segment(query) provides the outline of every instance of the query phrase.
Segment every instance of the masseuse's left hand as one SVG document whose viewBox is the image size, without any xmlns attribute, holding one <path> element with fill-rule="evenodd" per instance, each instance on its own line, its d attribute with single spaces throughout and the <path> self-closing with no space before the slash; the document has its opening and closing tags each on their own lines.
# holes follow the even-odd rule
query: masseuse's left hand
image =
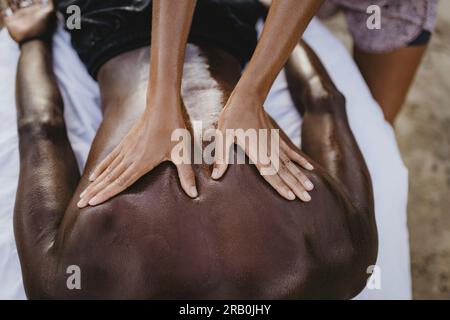
<svg viewBox="0 0 450 320">
<path fill-rule="evenodd" d="M 308 192 L 313 189 L 313 185 L 300 168 L 301 167 L 307 170 L 313 170 L 313 166 L 300 154 L 296 150 L 289 146 L 289 142 L 281 135 L 264 110 L 262 101 L 248 93 L 244 94 L 233 94 L 219 117 L 218 129 L 221 133 L 222 138 L 216 137 L 216 147 L 215 160 L 212 179 L 220 179 L 227 169 L 230 149 L 234 143 L 241 147 L 252 161 L 265 180 L 283 197 L 289 200 L 293 200 L 297 197 L 306 203 L 312 199 Z M 271 139 L 271 135 L 276 135 L 280 138 L 277 146 L 276 140 Z M 238 128 L 251 134 L 247 135 L 239 134 Z M 256 139 L 247 139 L 252 135 L 249 129 L 254 131 Z M 267 132 L 267 139 L 258 133 Z M 227 132 L 234 132 L 233 137 L 227 136 Z"/>
<path fill-rule="evenodd" d="M 258 136 L 262 129 L 269 130 L 274 129 L 274 126 L 263 108 L 263 104 L 277 76 L 283 67 L 309 22 L 324 0 L 272 0 L 264 28 L 252 57 L 220 116 L 218 127 L 219 131 L 225 136 L 228 129 L 256 130 L 257 142 L 241 137 L 235 135 L 233 143 L 238 144 L 246 153 L 256 166 L 264 178 L 280 195 L 289 200 L 293 200 L 297 197 L 304 201 L 310 201 L 311 197 L 308 192 L 313 189 L 313 185 L 301 170 L 299 166 L 309 170 L 313 169 L 312 165 L 300 154 L 280 135 L 279 145 L 274 148 L 269 139 L 260 143 Z M 215 168 L 212 175 L 213 179 L 218 179 L 223 175 L 227 168 L 229 144 L 231 139 L 220 139 L 216 139 Z M 265 162 L 270 159 L 269 172 L 266 172 Z M 278 156 L 274 157 L 267 152 L 274 149 Z M 261 158 L 260 149 L 262 145 L 265 149 Z M 246 140 L 250 140 L 250 144 L 246 147 Z M 227 141 L 221 144 L 221 140 Z"/>
</svg>

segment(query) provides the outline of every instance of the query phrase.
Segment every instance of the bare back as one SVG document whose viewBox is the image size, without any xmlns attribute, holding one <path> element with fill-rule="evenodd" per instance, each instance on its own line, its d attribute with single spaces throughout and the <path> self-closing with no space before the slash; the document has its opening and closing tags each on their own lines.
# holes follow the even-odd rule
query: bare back
<svg viewBox="0 0 450 320">
<path fill-rule="evenodd" d="M 354 296 L 365 282 L 367 265 L 373 261 L 376 238 L 373 233 L 373 217 L 358 210 L 340 189 L 339 184 L 316 163 L 314 172 L 305 172 L 315 185 L 311 203 L 284 200 L 262 178 L 252 165 L 232 165 L 221 182 L 210 179 L 211 169 L 208 165 L 194 165 L 200 197 L 194 200 L 187 197 L 179 184 L 175 167 L 168 163 L 164 163 L 146 175 L 126 191 L 104 204 L 79 210 L 76 205 L 80 192 L 88 185 L 87 174 L 122 139 L 144 108 L 148 73 L 149 48 L 143 48 L 118 56 L 104 65 L 99 74 L 104 119 L 92 147 L 84 174 L 66 212 L 51 251 L 58 261 L 51 273 L 53 278 L 49 296 L 60 298 L 209 298 L 342 298 Z M 190 120 L 200 120 L 213 124 L 240 75 L 240 66 L 234 58 L 219 50 L 188 45 L 183 84 L 183 97 Z M 66 285 L 66 268 L 70 265 L 80 266 L 82 273 L 82 290 L 68 291 Z"/>
</svg>

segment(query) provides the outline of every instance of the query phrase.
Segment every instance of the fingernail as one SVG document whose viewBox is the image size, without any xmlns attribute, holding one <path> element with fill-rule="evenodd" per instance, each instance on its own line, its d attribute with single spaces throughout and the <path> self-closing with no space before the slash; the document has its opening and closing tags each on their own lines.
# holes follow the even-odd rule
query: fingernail
<svg viewBox="0 0 450 320">
<path fill-rule="evenodd" d="M 93 182 L 95 179 L 94 173 L 93 175 L 92 173 L 89 177 L 89 181 Z"/>
<path fill-rule="evenodd" d="M 291 191 L 289 191 L 288 194 L 288 199 L 291 200 L 295 200 L 295 198 L 296 198 L 294 193 Z"/>
<path fill-rule="evenodd" d="M 198 196 L 198 192 L 195 186 L 192 186 L 190 189 L 190 193 L 191 197 L 196 198 Z"/>
<path fill-rule="evenodd" d="M 305 202 L 309 202 L 311 200 L 311 196 L 308 194 L 310 193 L 304 192 L 302 193 L 303 199 Z"/>
<path fill-rule="evenodd" d="M 99 204 L 99 198 L 96 196 L 89 201 L 89 205 L 94 206 L 98 204 Z"/>
<path fill-rule="evenodd" d="M 307 180 L 306 182 L 305 180 L 305 186 L 310 192 L 314 187 L 314 186 L 311 181 Z"/>
<path fill-rule="evenodd" d="M 315 168 L 309 163 L 306 164 L 306 169 L 308 170 L 312 170 Z"/>
<path fill-rule="evenodd" d="M 83 208 L 86 207 L 87 203 L 85 199 L 81 199 L 77 204 L 78 209 L 79 208 Z"/>
<path fill-rule="evenodd" d="M 212 178 L 214 179 L 218 179 L 219 174 L 219 170 L 216 168 L 215 168 L 212 173 Z"/>
</svg>

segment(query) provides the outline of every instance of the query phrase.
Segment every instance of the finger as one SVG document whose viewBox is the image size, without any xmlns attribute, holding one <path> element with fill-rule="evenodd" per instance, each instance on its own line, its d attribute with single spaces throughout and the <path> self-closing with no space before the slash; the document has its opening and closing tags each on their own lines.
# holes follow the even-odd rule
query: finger
<svg viewBox="0 0 450 320">
<path fill-rule="evenodd" d="M 286 199 L 290 201 L 295 200 L 296 196 L 295 195 L 292 191 L 280 177 L 280 176 L 276 174 L 274 175 L 262 175 L 262 176 L 279 194 Z"/>
<path fill-rule="evenodd" d="M 225 142 L 223 138 L 219 138 L 221 139 L 216 139 L 215 156 L 213 165 L 213 169 L 211 177 L 216 180 L 220 179 L 225 173 L 228 167 L 229 160 L 231 148 L 233 144 L 233 139 L 227 138 Z"/>
<path fill-rule="evenodd" d="M 258 157 L 254 147 L 252 147 L 247 144 L 243 145 L 239 144 L 243 142 L 238 140 L 238 144 L 243 148 L 245 148 L 245 151 L 248 156 L 256 166 L 258 170 L 264 179 L 283 197 L 288 200 L 295 200 L 296 196 L 295 195 L 287 183 L 280 177 L 279 172 L 279 167 L 276 168 L 274 162 L 273 164 L 272 160 L 269 166 L 272 169 L 268 171 L 275 173 L 270 175 L 266 174 L 263 174 L 262 170 L 265 169 L 267 170 L 267 166 L 262 166 L 257 157 Z M 276 152 L 275 156 L 278 157 L 278 153 Z M 294 181 L 291 185 L 295 185 Z M 294 180 L 293 176 L 291 180 Z"/>
<path fill-rule="evenodd" d="M 247 143 L 243 140 L 237 138 L 237 144 L 244 150 L 246 154 L 253 164 L 257 167 L 259 172 L 263 175 L 276 175 L 279 169 L 277 164 L 277 168 L 273 162 L 272 159 L 273 158 L 279 159 L 279 150 L 273 150 L 273 153 L 270 158 L 267 153 L 270 149 L 270 145 L 268 141 L 269 146 L 264 150 L 259 150 L 265 154 L 260 154 L 258 151 L 259 142 L 255 144 Z M 263 156 L 270 161 L 268 163 L 263 164 L 262 158 Z"/>
<path fill-rule="evenodd" d="M 96 179 L 102 174 L 104 170 L 106 170 L 113 160 L 118 156 L 120 149 L 119 145 L 97 166 L 89 177 L 89 181 L 93 181 Z"/>
<path fill-rule="evenodd" d="M 307 191 L 309 191 L 313 190 L 314 186 L 310 179 L 298 168 L 296 164 L 291 161 L 284 151 L 281 151 L 280 155 L 280 159 L 282 163 L 283 166 L 300 182 Z"/>
<path fill-rule="evenodd" d="M 106 180 L 107 181 L 111 181 L 113 176 L 112 174 L 116 167 L 121 164 L 123 157 L 119 158 L 118 156 L 102 173 L 102 174 L 95 179 L 95 181 L 91 182 L 80 195 L 80 198 L 86 198 L 91 197 L 92 199 L 92 190 L 97 187 L 98 184 L 102 183 Z"/>
<path fill-rule="evenodd" d="M 180 181 L 182 187 L 185 192 L 189 197 L 194 198 L 198 197 L 198 192 L 196 187 L 195 176 L 192 166 L 193 165 L 187 164 L 180 164 L 176 165 Z"/>
<path fill-rule="evenodd" d="M 288 157 L 294 161 L 307 170 L 311 171 L 315 168 L 314 167 L 307 159 L 302 156 L 296 151 L 294 150 L 290 147 L 281 139 L 280 138 L 281 143 L 281 147 L 283 151 L 287 154 Z"/>
<path fill-rule="evenodd" d="M 117 177 L 118 169 L 119 165 L 121 170 L 119 173 L 120 174 L 125 170 L 127 166 L 122 162 L 123 157 L 118 156 L 111 164 L 97 179 L 93 182 L 80 194 L 80 198 L 87 200 L 86 202 L 96 194 L 93 194 L 93 190 L 96 189 L 99 184 L 110 183 Z"/>
<path fill-rule="evenodd" d="M 116 167 L 121 164 L 124 158 L 124 156 L 119 154 L 110 164 L 94 181 L 92 181 L 90 185 L 80 194 L 80 198 L 83 198 L 87 191 L 91 189 L 101 182 L 105 179 L 111 179 L 111 174 Z"/>
<path fill-rule="evenodd" d="M 86 189 L 77 205 L 80 209 L 88 205 L 92 199 L 96 197 L 100 193 L 111 185 L 115 183 L 118 178 L 127 170 L 127 166 L 123 163 L 121 163 L 106 177 L 102 181 L 98 183 L 94 186 L 90 186 L 90 187 Z"/>
<path fill-rule="evenodd" d="M 111 184 L 109 185 L 95 196 L 95 197 L 90 200 L 88 204 L 91 206 L 95 206 L 105 202 L 118 194 L 126 189 L 139 179 L 139 175 L 136 174 L 136 169 L 134 166 L 130 166 Z"/>
<path fill-rule="evenodd" d="M 285 182 L 298 198 L 305 202 L 309 202 L 311 199 L 311 197 L 302 184 L 296 178 L 296 177 L 291 174 L 287 168 L 283 166 L 283 167 L 280 168 L 279 175 L 281 179 Z"/>
</svg>

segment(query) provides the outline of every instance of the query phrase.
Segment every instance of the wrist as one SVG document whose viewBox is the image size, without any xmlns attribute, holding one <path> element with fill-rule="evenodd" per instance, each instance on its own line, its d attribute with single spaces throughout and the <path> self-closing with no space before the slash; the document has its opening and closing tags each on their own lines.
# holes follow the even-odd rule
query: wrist
<svg viewBox="0 0 450 320">
<path fill-rule="evenodd" d="M 50 48 L 52 43 L 51 38 L 45 37 L 34 37 L 21 41 L 19 44 L 20 49 L 23 50 L 27 49 L 28 48 L 38 46 Z"/>
<path fill-rule="evenodd" d="M 234 96 L 240 100 L 244 99 L 245 100 L 249 100 L 257 104 L 262 106 L 266 99 L 269 91 L 265 89 L 263 85 L 262 85 L 256 81 L 241 79 L 243 81 L 239 81 L 234 90 L 232 96 Z"/>
<path fill-rule="evenodd" d="M 227 106 L 231 106 L 234 108 L 245 109 L 249 109 L 253 110 L 262 108 L 266 98 L 265 92 L 261 90 L 258 86 L 245 84 L 238 84 L 233 91 L 228 101 Z"/>
<path fill-rule="evenodd" d="M 227 111 L 231 111 L 235 113 L 241 114 L 243 116 L 248 113 L 255 114 L 263 110 L 263 103 L 259 97 L 255 95 L 251 94 L 244 90 L 245 91 L 233 91 L 233 92 L 227 102 L 225 108 Z"/>
<path fill-rule="evenodd" d="M 176 114 L 181 113 L 182 109 L 181 110 L 182 101 L 180 93 L 180 90 L 174 90 L 164 87 L 164 90 L 149 89 L 148 92 L 146 104 L 146 113 L 159 114 Z"/>
</svg>

